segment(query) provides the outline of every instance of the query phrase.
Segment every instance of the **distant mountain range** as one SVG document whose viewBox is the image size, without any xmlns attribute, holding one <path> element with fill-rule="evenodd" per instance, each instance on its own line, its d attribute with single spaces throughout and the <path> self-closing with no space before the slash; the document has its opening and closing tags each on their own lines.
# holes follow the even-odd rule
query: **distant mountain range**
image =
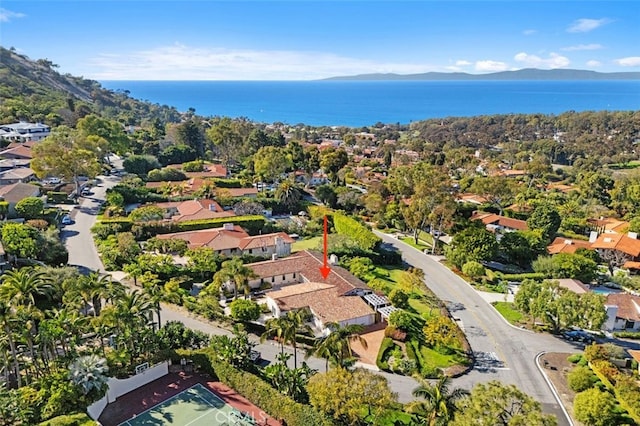
<svg viewBox="0 0 640 426">
<path fill-rule="evenodd" d="M 381 73 L 364 74 L 351 76 L 341 76 L 328 78 L 323 80 L 342 81 L 370 81 L 374 80 L 378 81 L 411 80 L 439 81 L 450 80 L 470 81 L 477 80 L 491 81 L 508 80 L 640 80 L 640 72 L 624 72 L 604 73 L 587 70 L 565 69 L 556 69 L 546 70 L 531 68 L 512 71 L 506 71 L 483 74 L 472 74 L 460 72 L 447 73 L 439 72 L 430 72 L 418 74 L 407 74 Z"/>
</svg>

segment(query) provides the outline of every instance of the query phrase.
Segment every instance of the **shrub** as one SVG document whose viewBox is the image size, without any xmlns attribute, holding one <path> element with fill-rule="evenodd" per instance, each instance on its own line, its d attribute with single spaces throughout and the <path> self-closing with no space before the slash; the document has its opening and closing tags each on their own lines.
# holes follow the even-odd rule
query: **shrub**
<svg viewBox="0 0 640 426">
<path fill-rule="evenodd" d="M 389 294 L 389 299 L 394 306 L 400 309 L 406 309 L 408 306 L 409 295 L 405 292 L 398 288 L 392 290 Z"/>
<path fill-rule="evenodd" d="M 39 424 L 39 426 L 88 426 L 97 425 L 97 423 L 90 418 L 86 413 L 78 413 L 76 414 L 71 414 L 63 415 L 50 419 Z"/>
<path fill-rule="evenodd" d="M 581 392 L 593 387 L 597 379 L 597 378 L 593 373 L 590 368 L 583 366 L 577 366 L 567 376 L 569 387 L 576 392 Z"/>
<path fill-rule="evenodd" d="M 396 346 L 396 345 L 390 337 L 386 337 L 382 340 L 376 361 L 376 365 L 383 370 L 389 370 L 389 366 L 387 362 L 390 355 L 393 350 Z"/>
<path fill-rule="evenodd" d="M 568 357 L 567 360 L 572 363 L 575 364 L 579 363 L 579 361 L 581 361 L 583 357 L 582 354 L 573 354 Z"/>
<path fill-rule="evenodd" d="M 247 299 L 236 299 L 230 303 L 231 316 L 236 320 L 241 321 L 253 321 L 257 320 L 260 316 L 261 312 L 261 308 L 255 301 Z"/>
<path fill-rule="evenodd" d="M 473 279 L 476 279 L 484 275 L 485 275 L 485 268 L 480 262 L 474 261 L 467 261 L 462 267 L 462 272 L 466 275 Z"/>
</svg>

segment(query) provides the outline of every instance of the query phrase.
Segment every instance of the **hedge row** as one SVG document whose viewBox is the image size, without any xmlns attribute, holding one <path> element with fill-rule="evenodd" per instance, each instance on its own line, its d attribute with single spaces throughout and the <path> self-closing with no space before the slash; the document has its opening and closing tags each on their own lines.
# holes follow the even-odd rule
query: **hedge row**
<svg viewBox="0 0 640 426">
<path fill-rule="evenodd" d="M 382 340 L 381 344 L 376 361 L 376 364 L 378 368 L 389 371 L 389 366 L 386 360 L 388 357 L 385 355 L 389 352 L 393 350 L 396 345 L 394 341 L 390 337 L 386 337 Z"/>
<path fill-rule="evenodd" d="M 318 412 L 311 406 L 298 403 L 274 389 L 270 385 L 254 374 L 236 369 L 229 364 L 216 358 L 212 349 L 208 348 L 195 351 L 185 350 L 175 351 L 182 357 L 190 358 L 196 364 L 223 383 L 233 389 L 276 419 L 283 419 L 288 426 L 327 426 L 334 425 L 332 421 Z"/>
<path fill-rule="evenodd" d="M 333 213 L 333 222 L 336 233 L 345 235 L 357 242 L 362 249 L 367 250 L 372 250 L 381 242 L 381 238 L 377 236 L 365 225 L 350 217 L 337 213 Z"/>
<path fill-rule="evenodd" d="M 264 226 L 265 222 L 265 217 L 258 215 L 248 215 L 246 216 L 240 216 L 179 222 L 151 221 L 153 222 L 133 222 L 128 218 L 114 218 L 102 219 L 99 223 L 103 225 L 119 226 L 121 232 L 133 232 L 142 239 L 146 239 L 156 235 L 161 234 L 216 228 L 222 227 L 226 223 L 232 223 L 240 226 L 246 230 L 249 234 L 254 235 L 258 234 Z"/>
<path fill-rule="evenodd" d="M 543 280 L 548 277 L 546 274 L 533 272 L 532 273 L 510 274 L 504 274 L 499 272 L 494 274 L 496 277 L 507 281 L 521 281 L 529 279 L 534 280 Z"/>
<path fill-rule="evenodd" d="M 90 418 L 86 413 L 78 413 L 76 414 L 71 414 L 59 416 L 40 423 L 39 426 L 92 426 L 98 424 Z"/>
</svg>

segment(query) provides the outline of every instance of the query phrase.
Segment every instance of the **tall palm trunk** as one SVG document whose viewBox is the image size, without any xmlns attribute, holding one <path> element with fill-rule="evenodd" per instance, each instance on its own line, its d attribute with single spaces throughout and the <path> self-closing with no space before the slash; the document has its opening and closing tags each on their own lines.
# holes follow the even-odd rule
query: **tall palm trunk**
<svg viewBox="0 0 640 426">
<path fill-rule="evenodd" d="M 16 376 L 18 387 L 22 387 L 22 382 L 21 377 L 20 370 L 15 343 L 13 339 L 11 331 L 8 325 L 5 324 L 4 330 L 7 335 L 10 349 L 13 360 L 14 366 L 14 373 Z"/>
</svg>

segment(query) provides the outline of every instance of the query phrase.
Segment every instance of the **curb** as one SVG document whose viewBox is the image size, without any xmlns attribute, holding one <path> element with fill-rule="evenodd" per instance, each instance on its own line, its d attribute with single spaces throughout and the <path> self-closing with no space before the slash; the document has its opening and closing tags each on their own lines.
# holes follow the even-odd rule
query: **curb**
<svg viewBox="0 0 640 426">
<path fill-rule="evenodd" d="M 566 418 L 570 426 L 574 426 L 574 424 L 571 417 L 567 411 L 555 388 L 553 384 L 547 376 L 542 367 L 540 366 L 539 361 L 540 357 L 547 353 L 543 351 L 538 354 L 535 359 L 535 363 L 538 369 L 542 375 L 545 381 L 551 390 L 554 396 Z"/>
</svg>

